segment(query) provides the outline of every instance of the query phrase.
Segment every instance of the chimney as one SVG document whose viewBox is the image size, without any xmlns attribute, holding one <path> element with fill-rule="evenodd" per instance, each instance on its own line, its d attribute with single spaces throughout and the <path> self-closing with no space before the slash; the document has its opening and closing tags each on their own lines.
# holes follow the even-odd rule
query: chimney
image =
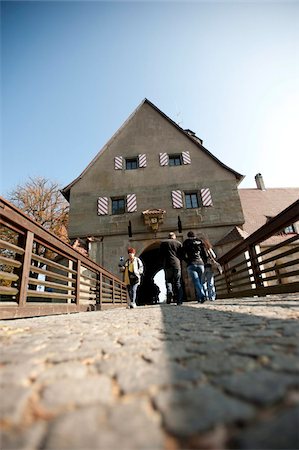
<svg viewBox="0 0 299 450">
<path fill-rule="evenodd" d="M 184 131 L 191 136 L 195 136 L 196 135 L 195 132 L 189 129 L 185 129 Z"/>
<path fill-rule="evenodd" d="M 197 137 L 195 132 L 189 129 L 185 129 L 184 131 L 195 140 L 201 144 L 201 145 L 203 144 L 203 140 L 201 138 Z"/>
<path fill-rule="evenodd" d="M 262 175 L 259 172 L 255 177 L 255 178 L 257 189 L 264 191 L 266 190 Z"/>
</svg>

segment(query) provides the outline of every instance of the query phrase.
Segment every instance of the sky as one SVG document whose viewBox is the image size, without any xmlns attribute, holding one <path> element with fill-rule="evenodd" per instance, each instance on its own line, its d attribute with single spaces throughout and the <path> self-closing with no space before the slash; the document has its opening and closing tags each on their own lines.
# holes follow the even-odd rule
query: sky
<svg viewBox="0 0 299 450">
<path fill-rule="evenodd" d="M 245 176 L 239 188 L 255 188 L 254 175 L 262 173 L 266 187 L 298 187 L 299 61 L 299 1 L 152 1 L 109 1 L 1 1 L 1 174 L 0 192 L 5 198 L 16 187 L 25 183 L 31 177 L 41 176 L 65 186 L 77 177 L 145 97 L 182 127 L 195 131 L 207 149 L 225 164 Z"/>
</svg>

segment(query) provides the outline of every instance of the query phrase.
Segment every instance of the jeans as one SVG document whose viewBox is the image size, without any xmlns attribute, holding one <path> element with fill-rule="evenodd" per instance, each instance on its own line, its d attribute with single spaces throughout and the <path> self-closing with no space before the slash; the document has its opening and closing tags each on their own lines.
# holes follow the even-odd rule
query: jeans
<svg viewBox="0 0 299 450">
<path fill-rule="evenodd" d="M 181 304 L 183 300 L 183 292 L 181 284 L 181 270 L 176 268 L 165 268 L 165 278 L 167 295 L 167 299 L 170 304 L 170 301 L 173 296 L 175 300 L 178 304 Z"/>
<path fill-rule="evenodd" d="M 195 289 L 197 300 L 200 301 L 205 299 L 205 292 L 203 286 L 204 269 L 204 265 L 196 264 L 189 264 L 187 268 L 189 276 L 191 277 Z"/>
<path fill-rule="evenodd" d="M 204 287 L 206 295 L 206 297 L 210 300 L 214 301 L 216 298 L 216 293 L 214 281 L 214 274 L 211 267 L 205 267 L 204 276 Z"/>
<path fill-rule="evenodd" d="M 130 300 L 130 304 L 136 305 L 136 300 L 138 284 L 134 284 L 132 285 L 127 285 L 127 289 L 129 296 Z"/>
</svg>

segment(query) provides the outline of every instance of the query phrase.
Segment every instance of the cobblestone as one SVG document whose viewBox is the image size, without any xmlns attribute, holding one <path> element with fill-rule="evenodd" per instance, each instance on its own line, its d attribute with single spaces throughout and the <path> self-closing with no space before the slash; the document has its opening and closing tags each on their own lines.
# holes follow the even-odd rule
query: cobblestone
<svg viewBox="0 0 299 450">
<path fill-rule="evenodd" d="M 298 357 L 298 295 L 284 295 L 253 298 L 219 300 L 201 305 L 191 302 L 179 307 L 172 305 L 158 305 L 139 307 L 130 311 L 124 308 L 95 312 L 4 321 L 0 322 L 2 351 L 0 355 L 2 450 L 125 450 L 161 450 L 196 449 L 222 450 L 229 449 L 298 449 L 299 398 L 298 385 L 299 362 Z"/>
</svg>

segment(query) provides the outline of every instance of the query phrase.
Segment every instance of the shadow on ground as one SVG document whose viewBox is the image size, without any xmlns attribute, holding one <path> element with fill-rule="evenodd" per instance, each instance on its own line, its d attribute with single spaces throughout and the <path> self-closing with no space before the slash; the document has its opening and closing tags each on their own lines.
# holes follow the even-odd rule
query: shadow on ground
<svg viewBox="0 0 299 450">
<path fill-rule="evenodd" d="M 216 449 L 232 448 L 245 449 L 299 449 L 298 426 L 299 422 L 298 395 L 298 374 L 299 370 L 298 357 L 298 328 L 296 320 L 270 317 L 271 307 L 268 302 L 254 303 L 246 302 L 246 308 L 252 308 L 250 313 L 242 313 L 241 301 L 222 301 L 223 311 L 212 309 L 211 304 L 198 305 L 186 304 L 180 307 L 173 305 L 163 305 L 162 309 L 166 352 L 168 356 L 168 369 L 171 374 L 171 386 L 159 393 L 155 400 L 156 406 L 162 413 L 165 428 L 170 435 L 178 439 L 181 448 Z M 275 308 L 287 305 L 275 303 Z M 258 315 L 254 315 L 255 307 Z"/>
</svg>

